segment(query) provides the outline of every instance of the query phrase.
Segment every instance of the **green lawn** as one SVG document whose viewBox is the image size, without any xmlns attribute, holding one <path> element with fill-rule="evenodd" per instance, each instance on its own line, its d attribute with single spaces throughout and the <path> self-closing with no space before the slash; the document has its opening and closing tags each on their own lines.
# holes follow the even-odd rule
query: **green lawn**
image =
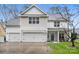
<svg viewBox="0 0 79 59">
<path fill-rule="evenodd" d="M 76 47 L 71 47 L 71 42 L 63 42 L 57 43 L 49 42 L 48 45 L 51 49 L 51 53 L 54 54 L 79 54 L 79 40 L 76 40 L 75 43 Z"/>
</svg>

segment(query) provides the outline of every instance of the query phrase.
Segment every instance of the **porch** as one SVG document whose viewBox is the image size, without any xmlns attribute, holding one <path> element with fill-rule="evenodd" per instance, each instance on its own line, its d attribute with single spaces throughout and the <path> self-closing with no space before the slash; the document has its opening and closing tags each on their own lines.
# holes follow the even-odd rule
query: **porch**
<svg viewBox="0 0 79 59">
<path fill-rule="evenodd" d="M 59 42 L 67 41 L 68 39 L 67 34 L 63 31 L 48 31 L 48 41 Z"/>
</svg>

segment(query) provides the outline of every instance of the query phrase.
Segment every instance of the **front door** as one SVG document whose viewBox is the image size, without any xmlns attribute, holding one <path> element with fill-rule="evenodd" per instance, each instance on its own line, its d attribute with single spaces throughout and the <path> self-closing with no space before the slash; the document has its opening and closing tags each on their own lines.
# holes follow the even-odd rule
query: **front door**
<svg viewBox="0 0 79 59">
<path fill-rule="evenodd" d="M 64 41 L 64 33 L 60 33 L 59 36 L 59 38 L 60 42 Z"/>
<path fill-rule="evenodd" d="M 52 33 L 51 36 L 51 41 L 54 41 L 54 33 Z"/>
</svg>

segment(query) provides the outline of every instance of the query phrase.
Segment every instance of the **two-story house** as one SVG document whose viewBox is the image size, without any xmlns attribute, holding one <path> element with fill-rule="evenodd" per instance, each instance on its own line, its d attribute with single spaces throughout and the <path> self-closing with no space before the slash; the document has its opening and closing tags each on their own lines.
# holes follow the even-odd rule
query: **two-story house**
<svg viewBox="0 0 79 59">
<path fill-rule="evenodd" d="M 67 35 L 65 33 L 63 28 L 66 28 L 67 30 L 68 23 L 69 22 L 61 18 L 61 16 L 57 14 L 48 14 L 43 11 L 38 7 L 35 5 L 33 5 L 31 6 L 27 9 L 19 14 L 19 18 L 18 19 L 8 20 L 7 24 L 6 25 L 6 41 L 11 42 L 43 42 L 52 41 L 56 42 L 63 41 L 67 39 Z"/>
</svg>

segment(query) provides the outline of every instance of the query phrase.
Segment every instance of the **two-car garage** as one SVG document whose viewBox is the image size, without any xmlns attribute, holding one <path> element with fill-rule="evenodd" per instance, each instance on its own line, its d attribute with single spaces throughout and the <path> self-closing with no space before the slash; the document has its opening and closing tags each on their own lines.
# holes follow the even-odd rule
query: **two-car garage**
<svg viewBox="0 0 79 59">
<path fill-rule="evenodd" d="M 24 34 L 16 33 L 9 33 L 7 34 L 8 42 L 46 42 L 47 40 L 47 34 L 45 33 L 22 33 Z"/>
<path fill-rule="evenodd" d="M 19 27 L 10 27 L 5 30 L 7 30 L 6 33 L 6 41 L 9 42 L 47 42 L 47 32 L 42 30 L 36 31 L 38 30 L 21 30 L 21 32 Z"/>
</svg>

